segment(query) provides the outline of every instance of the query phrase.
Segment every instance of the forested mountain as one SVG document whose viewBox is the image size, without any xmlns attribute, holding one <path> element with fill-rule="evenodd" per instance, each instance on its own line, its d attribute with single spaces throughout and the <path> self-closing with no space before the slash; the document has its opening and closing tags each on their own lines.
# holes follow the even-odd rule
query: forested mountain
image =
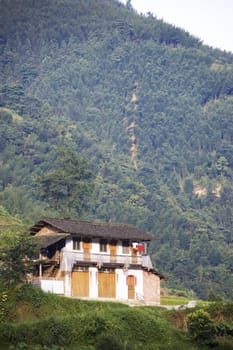
<svg viewBox="0 0 233 350">
<path fill-rule="evenodd" d="M 157 238 L 150 248 L 153 262 L 157 269 L 168 277 L 167 285 L 173 288 L 196 292 L 199 297 L 208 298 L 209 294 L 228 299 L 232 297 L 233 273 L 233 183 L 233 55 L 202 45 L 201 41 L 182 30 L 166 23 L 152 15 L 139 15 L 130 5 L 126 6 L 115 0 L 0 0 L 0 203 L 10 214 L 27 221 L 37 220 L 41 215 L 60 216 L 57 204 L 61 200 L 64 209 L 68 189 L 63 188 L 59 193 L 59 180 L 64 169 L 66 179 L 77 181 L 74 171 L 76 164 L 81 164 L 82 171 L 85 167 L 92 170 L 94 186 L 91 197 L 87 198 L 87 186 L 81 194 L 81 199 L 89 207 L 79 211 L 75 206 L 69 214 L 83 219 L 131 223 L 153 234 Z M 41 184 L 57 174 L 52 197 L 41 196 Z M 69 173 L 72 158 L 66 155 L 76 154 L 79 158 Z M 59 194 L 54 206 L 54 192 Z"/>
</svg>

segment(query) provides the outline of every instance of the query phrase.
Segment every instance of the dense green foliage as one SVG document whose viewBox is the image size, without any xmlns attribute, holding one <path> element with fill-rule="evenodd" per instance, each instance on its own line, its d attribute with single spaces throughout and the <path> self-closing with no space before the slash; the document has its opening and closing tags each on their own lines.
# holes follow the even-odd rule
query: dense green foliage
<svg viewBox="0 0 233 350">
<path fill-rule="evenodd" d="M 39 190 L 40 198 L 48 202 L 49 206 L 58 212 L 63 217 L 67 216 L 70 217 L 73 212 L 80 215 L 87 209 L 88 196 L 90 196 L 93 190 L 92 175 L 85 160 L 75 152 L 65 149 L 61 153 L 54 170 L 42 175 L 38 180 L 39 184 Z"/>
<path fill-rule="evenodd" d="M 191 335 L 196 341 L 209 345 L 214 344 L 215 331 L 215 327 L 214 323 L 211 319 L 209 313 L 201 309 L 189 314 L 187 318 L 187 325 Z"/>
<path fill-rule="evenodd" d="M 169 277 L 167 283 L 174 288 L 185 289 L 207 299 L 210 289 L 213 295 L 226 299 L 232 298 L 233 187 L 232 183 L 233 171 L 233 55 L 203 46 L 201 42 L 184 31 L 167 24 L 151 15 L 146 16 L 138 15 L 128 3 L 127 7 L 115 0 L 0 0 L 0 204 L 12 214 L 31 221 L 36 220 L 42 215 L 60 215 L 41 201 L 38 191 L 39 179 L 55 171 L 54 166 L 59 158 L 58 149 L 70 149 L 86 159 L 94 175 L 95 188 L 94 195 L 86 204 L 91 209 L 83 214 L 83 219 L 132 223 L 158 237 L 149 249 L 157 269 Z M 79 212 L 72 208 L 72 216 L 79 217 Z"/>
<path fill-rule="evenodd" d="M 8 289 L 20 282 L 25 282 L 28 274 L 32 273 L 34 268 L 33 261 L 34 256 L 35 258 L 35 248 L 31 238 L 26 233 L 19 235 L 14 235 L 14 240 L 8 241 L 7 247 L 0 250 L 0 285 L 1 283 L 0 292 L 3 287 Z"/>
<path fill-rule="evenodd" d="M 204 350 L 208 348 L 192 339 L 192 335 L 183 330 L 179 330 L 173 325 L 170 311 L 156 307 L 139 307 L 133 308 L 123 304 L 117 303 L 77 300 L 44 293 L 38 288 L 27 285 L 22 285 L 10 290 L 4 300 L 0 303 L 0 307 L 5 304 L 5 318 L 0 320 L 0 349 L 22 349 L 26 350 L 36 349 L 40 350 L 44 349 L 67 349 L 97 350 L 101 349 L 130 350 L 155 350 L 184 350 L 188 348 L 192 350 Z M 232 341 L 231 335 L 218 334 L 215 350 L 231 349 Z M 219 304 L 213 305 L 212 310 L 221 309 L 221 319 L 225 324 L 232 325 L 232 319 Z M 174 311 L 179 318 L 184 317 L 184 324 L 186 316 L 179 315 L 179 311 Z M 232 308 L 232 304 L 227 303 L 225 307 Z M 212 324 L 216 319 L 208 319 Z M 200 310 L 195 313 L 201 314 Z M 219 325 L 224 323 L 215 322 Z M 202 311 L 205 315 L 207 312 Z"/>
<path fill-rule="evenodd" d="M 9 246 L 12 245 L 15 240 L 15 238 L 18 234 L 22 234 L 23 232 L 27 232 L 27 226 L 22 223 L 22 221 L 10 215 L 4 207 L 0 206 L 0 249 L 4 249 L 4 248 Z"/>
</svg>

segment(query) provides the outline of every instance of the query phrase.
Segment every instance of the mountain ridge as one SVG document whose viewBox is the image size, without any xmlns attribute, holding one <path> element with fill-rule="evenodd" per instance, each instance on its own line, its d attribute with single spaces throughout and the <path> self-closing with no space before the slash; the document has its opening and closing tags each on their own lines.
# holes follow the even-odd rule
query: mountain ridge
<svg viewBox="0 0 233 350">
<path fill-rule="evenodd" d="M 115 0 L 94 1 L 88 0 L 41 1 L 1 0 L 0 31 L 0 121 L 1 125 L 0 132 L 0 202 L 10 213 L 32 221 L 48 212 L 48 203 L 42 202 L 38 194 L 38 183 L 41 176 L 53 170 L 58 156 L 58 149 L 71 149 L 85 157 L 91 165 L 95 180 L 95 193 L 89 200 L 89 209 L 82 219 L 131 223 L 159 237 L 159 241 L 150 245 L 153 262 L 161 271 L 169 276 L 168 285 L 190 290 L 207 299 L 210 289 L 224 298 L 230 298 L 232 277 L 231 262 L 232 248 L 233 188 L 231 183 L 233 174 L 233 126 L 232 122 L 233 102 L 233 55 L 206 46 L 186 32 L 152 16 L 140 15 Z M 197 188 L 205 190 L 205 195 L 198 195 Z M 49 215 L 58 216 L 56 212 L 49 208 Z"/>
</svg>

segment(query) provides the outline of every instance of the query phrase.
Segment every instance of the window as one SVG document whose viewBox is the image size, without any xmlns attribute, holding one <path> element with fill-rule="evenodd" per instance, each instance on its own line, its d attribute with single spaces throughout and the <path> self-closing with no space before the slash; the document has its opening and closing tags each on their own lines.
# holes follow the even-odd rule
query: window
<svg viewBox="0 0 233 350">
<path fill-rule="evenodd" d="M 89 271 L 89 270 L 88 266 L 80 266 L 75 264 L 73 267 L 73 270 L 71 271 Z"/>
<path fill-rule="evenodd" d="M 103 239 L 101 239 L 100 242 L 100 252 L 107 252 L 107 240 Z"/>
<path fill-rule="evenodd" d="M 74 239 L 73 237 L 73 250 L 81 250 L 81 239 L 79 237 L 75 237 Z"/>
<path fill-rule="evenodd" d="M 99 272 L 110 273 L 114 273 L 115 272 L 114 268 L 107 268 L 103 267 L 105 268 L 101 267 L 99 270 Z"/>
<path fill-rule="evenodd" d="M 122 244 L 122 253 L 125 254 L 129 254 L 130 250 L 129 249 L 130 244 L 129 246 L 129 241 L 127 240 L 128 241 L 123 241 Z"/>
</svg>

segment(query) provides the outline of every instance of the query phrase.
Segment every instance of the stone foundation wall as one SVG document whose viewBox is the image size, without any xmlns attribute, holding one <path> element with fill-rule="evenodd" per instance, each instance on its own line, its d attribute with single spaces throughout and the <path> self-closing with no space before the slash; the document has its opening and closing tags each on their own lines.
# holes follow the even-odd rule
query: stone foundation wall
<svg viewBox="0 0 233 350">
<path fill-rule="evenodd" d="M 160 277 L 151 272 L 145 271 L 143 271 L 143 289 L 144 301 L 147 305 L 148 304 L 160 305 Z"/>
</svg>

